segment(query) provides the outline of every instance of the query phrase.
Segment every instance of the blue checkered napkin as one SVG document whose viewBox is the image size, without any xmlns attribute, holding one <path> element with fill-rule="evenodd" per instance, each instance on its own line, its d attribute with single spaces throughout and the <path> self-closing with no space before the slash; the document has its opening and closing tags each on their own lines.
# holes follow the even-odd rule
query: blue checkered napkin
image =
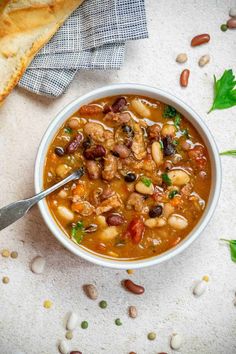
<svg viewBox="0 0 236 354">
<path fill-rule="evenodd" d="M 113 69 L 120 69 L 124 61 L 125 47 L 125 42 L 131 40 L 142 39 L 148 37 L 144 0 L 85 0 L 85 2 L 73 13 L 45 47 L 42 48 L 30 65 L 18 85 L 37 94 L 56 97 L 62 94 L 70 84 L 79 69 L 99 69 L 104 70 Z"/>
</svg>

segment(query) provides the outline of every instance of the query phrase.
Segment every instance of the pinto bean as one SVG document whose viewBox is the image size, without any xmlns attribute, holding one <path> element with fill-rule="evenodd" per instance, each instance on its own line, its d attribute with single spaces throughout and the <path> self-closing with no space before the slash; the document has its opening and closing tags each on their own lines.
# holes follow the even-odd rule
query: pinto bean
<svg viewBox="0 0 236 354">
<path fill-rule="evenodd" d="M 68 154 L 72 154 L 78 149 L 81 144 L 83 140 L 83 136 L 82 133 L 78 133 L 72 141 L 70 142 L 69 143 L 66 148 L 65 151 Z"/>
<path fill-rule="evenodd" d="M 184 69 L 186 70 L 183 70 L 180 76 L 180 85 L 183 87 L 187 87 L 188 85 L 188 83 L 190 72 L 188 69 Z"/>
<path fill-rule="evenodd" d="M 123 158 L 127 158 L 130 154 L 130 151 L 127 146 L 126 146 L 122 144 L 116 144 L 113 149 L 113 152 L 117 153 L 116 154 L 115 156 L 119 157 L 123 159 Z"/>
<path fill-rule="evenodd" d="M 106 221 L 109 226 L 118 226 L 124 223 L 124 217 L 119 214 L 111 214 L 107 216 Z"/>
<path fill-rule="evenodd" d="M 87 162 L 86 160 L 86 166 L 89 176 L 92 180 L 94 180 L 98 179 L 101 175 L 101 166 L 97 162 L 92 160 L 88 160 Z"/>
<path fill-rule="evenodd" d="M 129 279 L 125 279 L 123 283 L 125 288 L 129 291 L 133 293 L 133 294 L 140 295 L 144 293 L 145 291 L 144 287 L 141 286 L 136 284 L 130 280 Z"/>
<path fill-rule="evenodd" d="M 119 97 L 112 105 L 111 107 L 113 112 L 116 113 L 120 112 L 124 109 L 127 104 L 127 102 L 125 98 L 126 97 Z"/>
<path fill-rule="evenodd" d="M 95 160 L 96 158 L 100 158 L 105 156 L 106 155 L 106 151 L 104 147 L 101 145 L 95 145 L 90 148 L 85 150 L 84 153 L 84 157 L 88 160 Z"/>
<path fill-rule="evenodd" d="M 92 104 L 90 105 L 82 105 L 84 106 L 80 107 L 79 112 L 80 115 L 85 116 L 91 117 L 95 115 L 95 116 L 102 112 L 102 108 L 96 105 Z"/>
<path fill-rule="evenodd" d="M 206 43 L 210 41 L 210 35 L 208 34 L 202 34 L 198 35 L 192 38 L 191 42 L 191 46 L 193 46 L 193 47 L 201 45 Z"/>
</svg>

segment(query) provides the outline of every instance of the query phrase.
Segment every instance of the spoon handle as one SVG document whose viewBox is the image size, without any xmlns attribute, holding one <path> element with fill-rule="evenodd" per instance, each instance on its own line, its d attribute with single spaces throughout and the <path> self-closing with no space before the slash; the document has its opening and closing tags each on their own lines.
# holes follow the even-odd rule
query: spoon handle
<svg viewBox="0 0 236 354">
<path fill-rule="evenodd" d="M 28 210 L 42 199 L 67 183 L 71 181 L 79 179 L 85 173 L 82 167 L 67 177 L 56 184 L 45 190 L 32 197 L 12 203 L 0 209 L 0 231 L 2 230 L 22 217 L 28 212 Z"/>
</svg>

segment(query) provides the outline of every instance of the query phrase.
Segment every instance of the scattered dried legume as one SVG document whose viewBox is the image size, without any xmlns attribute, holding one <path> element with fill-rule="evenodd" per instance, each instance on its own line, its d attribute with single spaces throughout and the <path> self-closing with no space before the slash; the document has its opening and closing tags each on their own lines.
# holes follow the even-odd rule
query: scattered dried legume
<svg viewBox="0 0 236 354">
<path fill-rule="evenodd" d="M 210 41 L 210 37 L 209 34 L 201 34 L 199 35 L 198 35 L 193 38 L 192 38 L 191 42 L 191 46 L 193 46 L 193 47 L 201 45 L 206 43 Z"/>
<path fill-rule="evenodd" d="M 46 263 L 44 258 L 40 256 L 36 256 L 32 261 L 31 264 L 31 268 L 32 272 L 36 274 L 40 274 L 43 273 L 45 267 L 45 263 Z"/>
<path fill-rule="evenodd" d="M 207 287 L 207 282 L 203 280 L 199 281 L 194 287 L 193 290 L 193 294 L 197 297 L 201 296 L 205 291 Z"/>
<path fill-rule="evenodd" d="M 201 56 L 198 63 L 200 67 L 204 67 L 205 65 L 209 63 L 210 59 L 210 56 L 208 55 L 205 55 Z"/>
<path fill-rule="evenodd" d="M 137 308 L 134 306 L 129 306 L 129 316 L 132 318 L 136 318 L 138 314 L 137 312 Z"/>
<path fill-rule="evenodd" d="M 208 275 L 204 275 L 202 279 L 203 280 L 206 282 L 209 282 L 209 276 Z"/>
<path fill-rule="evenodd" d="M 186 70 L 183 70 L 180 76 L 180 85 L 183 87 L 187 87 L 188 85 L 188 83 L 190 72 L 188 69 L 184 69 Z"/>
<path fill-rule="evenodd" d="M 122 324 L 121 320 L 118 318 L 115 320 L 115 324 L 118 326 L 121 326 Z"/>
<path fill-rule="evenodd" d="M 156 338 L 156 333 L 154 332 L 150 332 L 149 334 L 148 332 L 147 338 L 150 340 L 155 340 Z"/>
<path fill-rule="evenodd" d="M 181 63 L 185 63 L 188 59 L 188 58 L 186 53 L 181 53 L 179 54 L 178 54 L 176 58 L 176 62 Z"/>
<path fill-rule="evenodd" d="M 5 276 L 2 278 L 2 282 L 5 284 L 8 284 L 10 280 L 9 277 Z"/>
<path fill-rule="evenodd" d="M 123 284 L 126 289 L 131 292 L 137 295 L 140 295 L 144 293 L 145 291 L 144 287 L 143 287 L 132 282 L 131 280 L 127 279 L 125 280 L 124 280 Z"/>
<path fill-rule="evenodd" d="M 67 330 L 71 330 L 70 331 L 74 330 L 76 326 L 78 321 L 78 317 L 76 313 L 74 312 L 70 313 L 70 314 L 68 318 L 66 326 Z"/>
<path fill-rule="evenodd" d="M 227 24 L 222 24 L 220 28 L 221 30 L 221 31 L 225 32 L 229 29 L 228 28 Z"/>
<path fill-rule="evenodd" d="M 49 300 L 45 300 L 43 304 L 44 308 L 49 309 L 52 307 L 53 303 Z"/>
<path fill-rule="evenodd" d="M 65 335 L 66 339 L 71 340 L 73 337 L 73 332 L 71 331 L 67 331 Z"/>
<path fill-rule="evenodd" d="M 227 23 L 227 27 L 230 29 L 235 29 L 236 27 L 236 18 L 232 18 L 228 20 Z"/>
<path fill-rule="evenodd" d="M 8 258 L 10 255 L 10 251 L 6 249 L 3 249 L 1 253 L 3 257 Z"/>
<path fill-rule="evenodd" d="M 70 352 L 70 354 L 82 354 L 82 352 L 78 351 L 74 351 Z"/>
<path fill-rule="evenodd" d="M 232 8 L 230 8 L 229 12 L 229 16 L 233 18 L 236 18 L 236 7 Z"/>
<path fill-rule="evenodd" d="M 10 255 L 11 257 L 11 258 L 15 259 L 18 258 L 18 252 L 14 251 L 12 251 Z"/>
<path fill-rule="evenodd" d="M 171 336 L 170 345 L 173 350 L 177 350 L 180 349 L 180 348 L 182 344 L 182 339 L 181 335 L 180 335 L 176 333 L 175 333 Z"/>
<path fill-rule="evenodd" d="M 128 268 L 127 273 L 130 275 L 134 274 L 135 271 L 131 269 L 129 269 Z"/>
<path fill-rule="evenodd" d="M 68 354 L 69 350 L 69 348 L 67 342 L 65 340 L 61 340 L 59 344 L 58 348 L 61 353 L 62 354 Z"/>
<path fill-rule="evenodd" d="M 87 321 L 83 321 L 81 324 L 81 328 L 83 329 L 87 329 L 88 327 L 88 322 Z"/>
<path fill-rule="evenodd" d="M 85 293 L 90 299 L 95 300 L 98 298 L 98 292 L 96 287 L 94 286 L 96 285 L 91 284 L 87 284 L 83 286 L 84 291 Z"/>
<path fill-rule="evenodd" d="M 100 301 L 99 304 L 100 308 L 104 309 L 107 308 L 107 302 L 104 300 Z"/>
</svg>

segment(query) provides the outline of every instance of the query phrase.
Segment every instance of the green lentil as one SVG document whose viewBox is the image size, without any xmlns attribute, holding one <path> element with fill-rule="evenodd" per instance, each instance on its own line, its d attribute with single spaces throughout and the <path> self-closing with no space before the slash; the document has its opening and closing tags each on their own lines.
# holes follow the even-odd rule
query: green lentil
<svg viewBox="0 0 236 354">
<path fill-rule="evenodd" d="M 9 277 L 5 276 L 2 278 L 2 282 L 5 284 L 8 284 L 10 280 Z"/>
<path fill-rule="evenodd" d="M 67 331 L 65 335 L 66 339 L 71 340 L 73 338 L 73 334 L 72 331 Z"/>
<path fill-rule="evenodd" d="M 107 302 L 104 300 L 100 301 L 99 304 L 100 308 L 104 309 L 107 308 Z"/>
<path fill-rule="evenodd" d="M 115 320 L 115 324 L 118 326 L 121 326 L 122 324 L 121 320 L 118 318 Z"/>
<path fill-rule="evenodd" d="M 15 259 L 18 258 L 18 252 L 14 251 L 12 251 L 10 255 L 11 257 L 11 258 Z"/>
<path fill-rule="evenodd" d="M 147 334 L 149 335 L 146 337 L 150 340 L 155 340 L 156 338 L 156 333 L 155 332 L 151 332 Z"/>
<path fill-rule="evenodd" d="M 87 329 L 88 327 L 88 322 L 87 321 L 83 321 L 81 324 L 81 328 L 83 329 Z"/>
<path fill-rule="evenodd" d="M 220 28 L 221 30 L 221 31 L 225 32 L 229 29 L 228 28 L 226 24 L 222 24 Z"/>
</svg>

